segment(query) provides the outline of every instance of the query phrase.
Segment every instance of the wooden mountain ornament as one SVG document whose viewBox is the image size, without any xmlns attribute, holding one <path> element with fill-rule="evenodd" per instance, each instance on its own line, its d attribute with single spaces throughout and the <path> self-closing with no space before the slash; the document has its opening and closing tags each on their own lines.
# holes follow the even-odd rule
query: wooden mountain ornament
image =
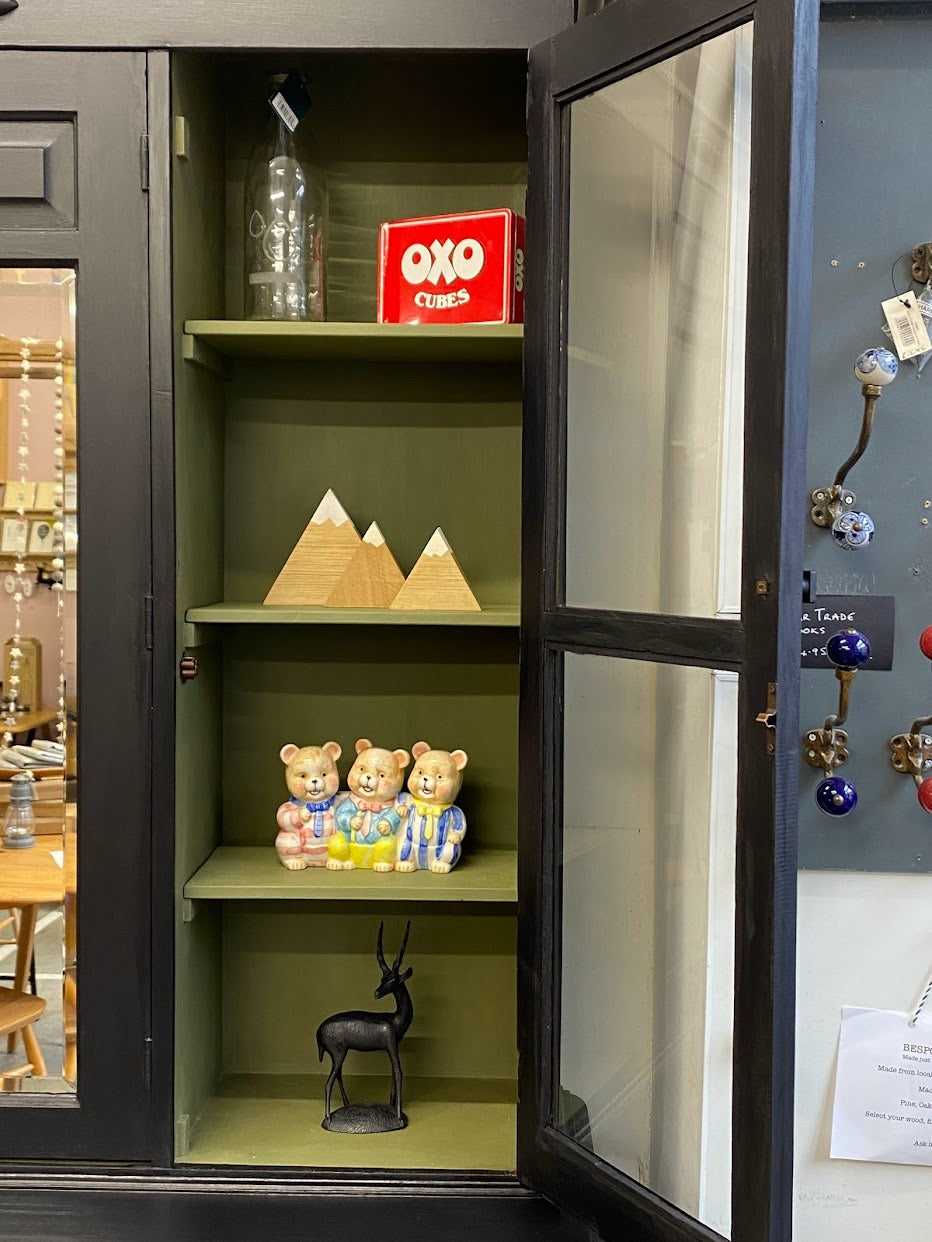
<svg viewBox="0 0 932 1242">
<path fill-rule="evenodd" d="M 377 524 L 373 522 L 365 534 L 356 552 L 327 601 L 328 607 L 349 608 L 389 608 L 404 583 L 404 577 Z"/>
<path fill-rule="evenodd" d="M 331 594 L 359 549 L 362 541 L 354 525 L 332 490 L 328 490 L 316 510 L 264 600 L 264 605 L 325 606 Z"/>
<path fill-rule="evenodd" d="M 449 544 L 439 526 L 425 547 L 420 557 L 390 607 L 397 610 L 482 611 L 472 592 Z"/>
</svg>

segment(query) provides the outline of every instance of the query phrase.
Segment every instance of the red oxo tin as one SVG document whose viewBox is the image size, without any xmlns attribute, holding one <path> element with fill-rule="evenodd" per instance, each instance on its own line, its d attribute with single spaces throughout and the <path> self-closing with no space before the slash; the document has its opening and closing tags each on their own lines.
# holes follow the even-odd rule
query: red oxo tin
<svg viewBox="0 0 932 1242">
<path fill-rule="evenodd" d="M 503 323 L 524 321 L 524 219 L 506 208 L 476 212 L 402 220 L 381 224 L 379 239 L 378 323 Z"/>
</svg>

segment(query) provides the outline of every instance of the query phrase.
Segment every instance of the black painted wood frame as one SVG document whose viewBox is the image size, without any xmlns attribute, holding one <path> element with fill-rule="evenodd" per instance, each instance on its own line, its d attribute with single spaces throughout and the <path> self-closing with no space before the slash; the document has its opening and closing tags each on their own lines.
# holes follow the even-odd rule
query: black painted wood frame
<svg viewBox="0 0 932 1242">
<path fill-rule="evenodd" d="M 682 1242 L 719 1236 L 563 1136 L 554 1126 L 560 1010 L 561 698 L 563 652 L 577 651 L 740 671 L 733 1131 L 733 1239 L 737 1242 L 785 1242 L 791 1235 L 795 952 L 798 606 L 801 571 L 816 63 L 818 0 L 667 0 L 629 0 L 607 8 L 531 51 L 529 104 L 528 295 L 525 353 L 523 616 L 519 855 L 520 1174 L 552 1199 L 585 1217 L 608 1239 L 636 1236 Z M 563 338 L 566 315 L 568 104 L 576 98 L 749 20 L 754 20 L 752 147 L 745 407 L 745 493 L 741 622 L 599 612 L 565 607 L 563 586 L 566 392 Z M 764 731 L 755 721 L 773 681 L 780 687 L 776 758 L 766 755 Z"/>
<path fill-rule="evenodd" d="M 18 120 L 57 120 L 74 127 L 76 221 L 73 227 L 17 228 L 0 213 L 0 266 L 77 268 L 78 509 L 81 537 L 78 561 L 78 688 L 79 818 L 77 931 L 78 977 L 78 1095 L 0 1094 L 0 1160 L 145 1160 L 150 1151 L 147 1063 L 150 1022 L 150 831 L 151 663 L 146 618 L 151 593 L 147 237 L 140 154 L 146 127 L 145 58 L 137 53 L 104 53 L 92 60 L 78 53 L 25 53 L 0 50 L 0 115 L 12 127 Z"/>
</svg>

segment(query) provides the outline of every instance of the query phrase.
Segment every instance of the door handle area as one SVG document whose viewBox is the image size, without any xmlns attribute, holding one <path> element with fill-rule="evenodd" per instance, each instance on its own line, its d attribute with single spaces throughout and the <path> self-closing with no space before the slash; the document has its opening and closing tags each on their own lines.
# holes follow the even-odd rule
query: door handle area
<svg viewBox="0 0 932 1242">
<path fill-rule="evenodd" d="M 18 0 L 0 0 L 0 16 L 3 16 L 17 9 L 18 7 Z"/>
</svg>

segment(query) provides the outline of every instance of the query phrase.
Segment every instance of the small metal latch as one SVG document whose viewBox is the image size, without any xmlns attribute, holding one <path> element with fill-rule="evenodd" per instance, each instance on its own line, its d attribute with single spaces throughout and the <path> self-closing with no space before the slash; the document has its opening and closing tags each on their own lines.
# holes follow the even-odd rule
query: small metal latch
<svg viewBox="0 0 932 1242">
<path fill-rule="evenodd" d="M 756 721 L 764 726 L 767 731 L 766 736 L 766 750 L 768 755 L 773 755 L 775 751 L 777 702 L 776 698 L 777 686 L 775 682 L 768 682 L 768 692 L 766 710 L 757 714 Z"/>
<path fill-rule="evenodd" d="M 199 667 L 198 658 L 188 653 L 184 653 L 181 658 L 179 666 L 179 672 L 182 683 L 188 682 L 194 679 L 198 675 Z"/>
</svg>

